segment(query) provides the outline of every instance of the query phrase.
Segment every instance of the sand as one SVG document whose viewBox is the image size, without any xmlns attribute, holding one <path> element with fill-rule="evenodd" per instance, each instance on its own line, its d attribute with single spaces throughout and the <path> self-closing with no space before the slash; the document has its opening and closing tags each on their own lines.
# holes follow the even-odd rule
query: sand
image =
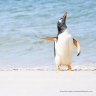
<svg viewBox="0 0 96 96">
<path fill-rule="evenodd" d="M 54 71 L 0 71 L 0 96 L 96 96 L 96 71 L 62 71 L 58 72 Z"/>
</svg>

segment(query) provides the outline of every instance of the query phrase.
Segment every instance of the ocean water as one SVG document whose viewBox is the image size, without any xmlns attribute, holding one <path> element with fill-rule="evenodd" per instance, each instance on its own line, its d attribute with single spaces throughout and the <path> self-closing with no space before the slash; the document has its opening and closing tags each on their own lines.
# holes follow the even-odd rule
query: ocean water
<svg viewBox="0 0 96 96">
<path fill-rule="evenodd" d="M 90 69 L 95 70 L 96 68 L 96 4 L 95 0 L 0 0 L 0 70 L 16 70 L 20 69 L 24 70 L 39 69 L 41 70 L 46 69 L 55 69 L 54 55 L 53 50 L 53 43 L 52 41 L 48 41 L 40 40 L 41 37 L 52 36 L 56 36 L 57 32 L 57 21 L 60 19 L 66 10 L 68 12 L 67 25 L 69 30 L 73 37 L 74 37 L 80 42 L 81 48 L 81 54 L 78 58 L 76 48 L 74 48 L 74 54 L 72 66 L 77 69 Z"/>
</svg>

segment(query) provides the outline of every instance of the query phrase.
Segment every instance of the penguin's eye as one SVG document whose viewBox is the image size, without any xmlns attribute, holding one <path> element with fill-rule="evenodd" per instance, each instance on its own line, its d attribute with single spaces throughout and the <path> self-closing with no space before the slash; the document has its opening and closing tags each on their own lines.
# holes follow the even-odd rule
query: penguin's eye
<svg viewBox="0 0 96 96">
<path fill-rule="evenodd" d="M 59 18 L 58 25 L 59 27 L 63 26 L 62 21 L 62 17 L 60 20 Z"/>
</svg>

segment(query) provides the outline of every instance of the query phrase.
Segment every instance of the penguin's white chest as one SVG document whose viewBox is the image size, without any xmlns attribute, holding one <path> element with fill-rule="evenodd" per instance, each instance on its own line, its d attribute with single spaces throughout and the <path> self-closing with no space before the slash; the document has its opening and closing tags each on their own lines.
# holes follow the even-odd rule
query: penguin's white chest
<svg viewBox="0 0 96 96">
<path fill-rule="evenodd" d="M 66 29 L 65 31 L 58 36 L 58 39 L 55 43 L 55 49 L 56 53 L 55 60 L 56 64 L 70 65 L 72 61 L 73 45 L 73 38 L 72 37 Z"/>
</svg>

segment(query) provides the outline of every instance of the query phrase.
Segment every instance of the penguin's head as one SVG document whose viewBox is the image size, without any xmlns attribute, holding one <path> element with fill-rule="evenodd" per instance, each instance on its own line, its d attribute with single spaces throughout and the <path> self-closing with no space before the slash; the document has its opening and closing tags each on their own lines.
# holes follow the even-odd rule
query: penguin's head
<svg viewBox="0 0 96 96">
<path fill-rule="evenodd" d="M 65 12 L 64 16 L 60 18 L 57 24 L 58 34 L 62 33 L 66 28 L 67 28 L 66 23 L 67 12 Z"/>
</svg>

